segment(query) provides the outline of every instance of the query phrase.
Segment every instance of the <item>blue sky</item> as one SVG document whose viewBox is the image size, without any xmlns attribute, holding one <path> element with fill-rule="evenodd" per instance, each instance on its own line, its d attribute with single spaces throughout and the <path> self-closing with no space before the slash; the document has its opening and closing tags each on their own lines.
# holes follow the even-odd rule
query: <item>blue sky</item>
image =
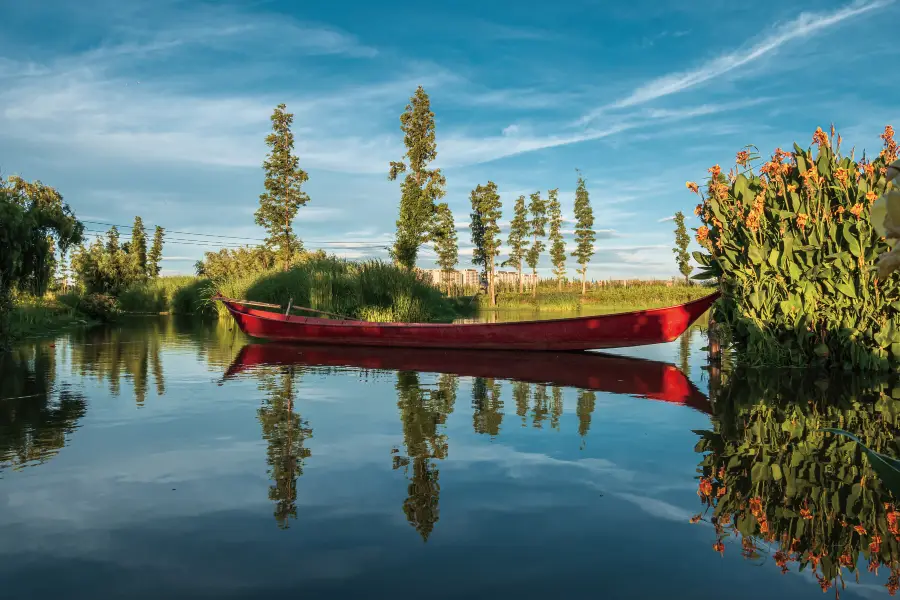
<svg viewBox="0 0 900 600">
<path fill-rule="evenodd" d="M 0 170 L 56 186 L 82 219 L 127 224 L 137 215 L 173 230 L 251 238 L 264 237 L 252 220 L 263 184 L 264 141 L 273 107 L 283 101 L 295 115 L 296 152 L 311 178 L 305 187 L 312 200 L 299 214 L 295 226 L 309 248 L 322 247 L 350 257 L 387 256 L 378 246 L 389 244 L 397 214 L 399 183 L 387 180 L 388 163 L 404 154 L 398 117 L 418 84 L 426 88 L 437 116 L 438 160 L 448 182 L 446 199 L 460 224 L 461 266 L 470 266 L 468 191 L 490 179 L 499 184 L 507 222 L 516 196 L 559 187 L 565 216 L 571 219 L 576 166 L 586 176 L 600 234 L 589 277 L 666 277 L 675 273 L 671 214 L 683 209 L 693 227 L 696 198 L 685 190 L 684 181 L 701 179 L 711 164 L 732 165 L 735 152 L 752 142 L 765 154 L 798 141 L 806 147 L 815 128 L 835 122 L 847 145 L 876 150 L 884 124 L 898 124 L 897 80 L 889 76 L 900 57 L 895 30 L 900 4 L 892 1 L 836 2 L 832 0 L 740 3 L 723 0 L 633 0 L 616 4 L 594 0 L 436 3 L 432 6 L 393 2 L 214 2 L 105 0 L 0 2 Z M 189 272 L 208 246 L 170 241 L 165 248 L 164 273 Z M 419 265 L 433 267 L 433 252 L 423 248 Z"/>
</svg>

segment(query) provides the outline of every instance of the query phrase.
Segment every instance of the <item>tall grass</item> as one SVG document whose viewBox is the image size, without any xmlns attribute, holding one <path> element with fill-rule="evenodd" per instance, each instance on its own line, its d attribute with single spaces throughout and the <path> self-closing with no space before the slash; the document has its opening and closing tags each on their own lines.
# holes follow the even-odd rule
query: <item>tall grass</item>
<svg viewBox="0 0 900 600">
<path fill-rule="evenodd" d="M 523 294 L 513 293 L 502 293 L 497 295 L 497 308 L 509 309 L 515 308 L 557 311 L 576 310 L 582 307 L 598 307 L 628 310 L 636 310 L 662 307 L 680 304 L 705 296 L 713 292 L 711 288 L 703 286 L 669 286 L 659 285 L 643 285 L 630 287 L 610 286 L 592 290 L 582 297 L 579 291 L 559 292 L 553 291 L 539 292 L 536 300 L 529 291 Z M 479 295 L 478 300 L 480 308 L 485 309 L 489 308 L 489 298 Z"/>
<path fill-rule="evenodd" d="M 33 336 L 50 334 L 80 322 L 87 322 L 86 318 L 72 306 L 63 303 L 57 297 L 50 295 L 39 297 L 23 294 L 14 296 L 13 308 L 10 314 L 10 332 L 12 340 Z"/>
<path fill-rule="evenodd" d="M 118 298 L 119 306 L 125 313 L 149 313 L 156 314 L 163 313 L 186 314 L 211 314 L 204 300 L 204 291 L 209 285 L 209 281 L 195 276 L 168 276 L 156 278 L 130 286 Z"/>
<path fill-rule="evenodd" d="M 378 260 L 356 262 L 334 257 L 320 257 L 298 264 L 286 271 L 274 270 L 228 278 L 207 284 L 202 294 L 207 298 L 218 292 L 227 297 L 247 299 L 284 305 L 292 298 L 295 305 L 371 321 L 403 321 L 407 322 L 450 321 L 458 315 L 458 304 L 445 296 L 418 274 Z M 227 314 L 219 304 L 217 308 L 221 316 Z"/>
</svg>

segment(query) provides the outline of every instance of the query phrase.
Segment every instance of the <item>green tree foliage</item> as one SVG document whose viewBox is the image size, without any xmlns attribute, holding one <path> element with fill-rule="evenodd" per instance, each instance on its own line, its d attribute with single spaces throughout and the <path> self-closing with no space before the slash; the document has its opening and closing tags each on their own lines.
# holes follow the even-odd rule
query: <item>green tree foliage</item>
<svg viewBox="0 0 900 600">
<path fill-rule="evenodd" d="M 313 430 L 309 425 L 294 409 L 295 387 L 304 371 L 293 366 L 286 366 L 278 373 L 267 377 L 262 387 L 267 396 L 262 407 L 258 411 L 258 417 L 262 430 L 262 435 L 267 443 L 267 463 L 269 467 L 268 475 L 274 482 L 269 488 L 269 499 L 275 502 L 274 516 L 279 527 L 283 529 L 289 528 L 289 520 L 297 518 L 296 505 L 298 477 L 302 476 L 304 463 L 311 455 L 311 450 L 305 447 L 306 440 L 312 438 Z"/>
<path fill-rule="evenodd" d="M 148 264 L 147 241 L 146 234 L 141 217 L 135 216 L 131 237 L 127 249 L 128 265 L 127 263 L 128 276 L 135 281 L 139 281 L 148 277 Z"/>
<path fill-rule="evenodd" d="M 546 248 L 542 239 L 546 234 L 547 216 L 547 200 L 540 197 L 540 192 L 535 192 L 530 195 L 529 211 L 531 218 L 529 222 L 529 233 L 532 237 L 531 245 L 526 254 L 526 263 L 532 270 L 535 279 L 532 290 L 535 298 L 537 295 L 537 268 L 539 263 L 541 252 Z"/>
<path fill-rule="evenodd" d="M 575 238 L 576 246 L 571 255 L 576 258 L 580 267 L 579 271 L 582 279 L 582 295 L 586 294 L 586 274 L 590 260 L 594 253 L 594 246 L 596 235 L 593 228 L 594 222 L 594 217 L 587 188 L 583 177 L 579 171 L 575 196 L 574 211 L 576 221 L 575 232 Z"/>
<path fill-rule="evenodd" d="M 84 227 L 76 218 L 57 190 L 38 181 L 29 182 L 14 176 L 4 183 L 0 178 L 0 266 L 0 345 L 9 340 L 9 315 L 12 305 L 12 295 L 17 290 L 39 295 L 46 291 L 55 269 L 54 247 L 64 252 L 72 245 L 81 241 Z"/>
<path fill-rule="evenodd" d="M 694 268 L 690 263 L 690 256 L 687 249 L 690 242 L 690 238 L 685 227 L 685 217 L 681 210 L 675 213 L 674 220 L 676 227 L 674 231 L 675 235 L 675 246 L 672 251 L 676 256 L 676 262 L 680 272 L 685 278 L 686 282 L 690 283 L 690 275 Z"/>
<path fill-rule="evenodd" d="M 495 282 L 495 265 L 501 243 L 499 222 L 501 215 L 501 203 L 496 184 L 491 180 L 484 187 L 480 184 L 471 192 L 470 197 L 472 208 L 472 227 L 473 243 L 476 247 L 479 259 L 483 261 L 488 282 L 488 292 L 492 306 L 496 305 Z M 476 230 L 479 234 L 476 240 Z"/>
<path fill-rule="evenodd" d="M 514 212 L 514 216 L 510 224 L 510 229 L 507 242 L 510 248 L 508 259 L 502 263 L 502 266 L 511 266 L 516 268 L 518 275 L 519 294 L 523 292 L 523 265 L 529 244 L 527 239 L 529 234 L 528 212 L 524 195 L 520 195 L 515 203 Z"/>
<path fill-rule="evenodd" d="M 409 171 L 401 184 L 401 197 L 395 244 L 392 250 L 392 256 L 397 263 L 409 269 L 415 266 L 419 247 L 428 241 L 436 208 L 436 201 L 445 195 L 445 179 L 439 169 L 432 170 L 427 167 L 437 157 L 434 114 L 430 108 L 430 98 L 420 85 L 407 105 L 400 119 L 406 150 L 404 157 L 408 162 L 394 161 L 390 162 L 389 180 L 393 181 L 402 173 Z"/>
<path fill-rule="evenodd" d="M 255 222 L 266 229 L 268 233 L 266 243 L 271 248 L 276 249 L 285 271 L 296 251 L 302 250 L 302 243 L 293 231 L 293 223 L 299 208 L 307 204 L 310 196 L 300 188 L 308 179 L 307 173 L 299 168 L 299 159 L 293 154 L 294 138 L 291 128 L 294 114 L 285 112 L 286 104 L 278 104 L 271 117 L 273 131 L 266 137 L 266 144 L 271 149 L 263 166 L 266 174 L 265 181 L 266 192 L 260 195 L 260 206 L 255 215 Z"/>
<path fill-rule="evenodd" d="M 589 390 L 579 390 L 577 398 L 576 413 L 578 420 L 578 433 L 582 438 L 586 437 L 589 431 L 596 400 L 596 393 Z"/>
<path fill-rule="evenodd" d="M 149 277 L 154 278 L 160 275 L 160 265 L 164 242 L 164 228 L 160 226 L 156 226 L 152 245 L 147 256 L 147 273 Z"/>
<path fill-rule="evenodd" d="M 72 252 L 71 267 L 76 282 L 83 291 L 89 294 L 102 294 L 117 297 L 127 288 L 157 276 L 159 269 L 157 257 L 161 257 L 163 239 L 160 227 L 149 254 L 146 248 L 146 238 L 141 217 L 136 217 L 131 239 L 127 243 L 121 244 L 118 229 L 114 226 L 110 228 L 104 239 L 97 236 L 89 246 L 79 245 Z"/>
<path fill-rule="evenodd" d="M 277 258 L 275 252 L 264 246 L 259 247 L 243 247 L 235 249 L 224 248 L 216 252 L 205 252 L 203 260 L 194 264 L 197 275 L 218 281 L 251 273 L 258 273 L 270 270 L 275 266 Z"/>
<path fill-rule="evenodd" d="M 553 265 L 553 272 L 557 279 L 558 285 L 558 289 L 562 290 L 562 284 L 566 274 L 566 254 L 565 243 L 562 236 L 562 228 L 563 222 L 562 217 L 561 204 L 558 198 L 558 189 L 553 189 L 548 192 L 549 198 L 549 203 L 548 208 L 550 229 L 549 236 L 551 261 Z"/>
<path fill-rule="evenodd" d="M 442 269 L 444 279 L 449 289 L 449 277 L 459 261 L 458 256 L 458 241 L 454 219 L 452 212 L 446 203 L 439 203 L 436 208 L 436 213 L 432 235 L 438 266 Z"/>
<path fill-rule="evenodd" d="M 845 158 L 821 128 L 812 136 L 816 151 L 795 145 L 793 154 L 777 149 L 755 174 L 750 166 L 753 159 L 746 150 L 738 154 L 738 172 L 727 178 L 718 165 L 711 168 L 707 190 L 696 210 L 702 224 L 697 230 L 697 240 L 705 251 L 692 254 L 701 267 L 695 279 L 718 279 L 723 296 L 714 307 L 714 319 L 729 331 L 736 346 L 736 359 L 749 364 L 877 370 L 886 370 L 900 362 L 900 272 L 878 281 L 875 260 L 890 248 L 870 224 L 870 204 L 886 189 L 885 167 L 898 157 L 892 129 L 885 129 L 883 150 L 875 160 Z M 688 182 L 688 188 L 700 194 L 698 185 Z"/>
</svg>

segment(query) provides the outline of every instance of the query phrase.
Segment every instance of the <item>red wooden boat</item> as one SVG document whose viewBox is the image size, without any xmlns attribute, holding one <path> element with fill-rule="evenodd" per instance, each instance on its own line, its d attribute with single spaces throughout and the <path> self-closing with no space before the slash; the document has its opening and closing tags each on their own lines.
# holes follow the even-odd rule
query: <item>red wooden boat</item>
<svg viewBox="0 0 900 600">
<path fill-rule="evenodd" d="M 719 296 L 718 292 L 678 306 L 613 314 L 572 318 L 494 323 L 376 323 L 345 318 L 335 319 L 290 315 L 290 304 L 284 313 L 259 310 L 253 306 L 282 309 L 278 305 L 214 297 L 225 305 L 243 332 L 253 337 L 273 340 L 335 345 L 506 350 L 549 351 L 573 351 L 645 345 L 672 341 L 680 335 L 707 310 Z"/>
<path fill-rule="evenodd" d="M 708 398 L 674 365 L 662 362 L 596 353 L 567 353 L 500 351 L 471 352 L 462 350 L 316 346 L 273 342 L 247 344 L 240 351 L 226 372 L 225 379 L 265 366 L 280 365 L 347 367 L 361 369 L 450 373 L 462 376 L 502 379 L 577 388 L 652 399 L 689 406 L 705 413 L 712 412 Z"/>
</svg>

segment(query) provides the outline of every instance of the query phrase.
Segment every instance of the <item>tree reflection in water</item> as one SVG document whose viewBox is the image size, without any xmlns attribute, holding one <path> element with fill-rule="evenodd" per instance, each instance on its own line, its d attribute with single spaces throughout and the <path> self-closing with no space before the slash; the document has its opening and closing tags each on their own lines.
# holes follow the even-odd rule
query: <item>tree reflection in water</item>
<svg viewBox="0 0 900 600">
<path fill-rule="evenodd" d="M 295 386 L 299 384 L 304 370 L 300 367 L 289 365 L 277 369 L 263 376 L 263 382 L 260 387 L 267 394 L 258 412 L 258 418 L 262 428 L 262 435 L 267 443 L 267 453 L 268 475 L 274 482 L 269 488 L 268 498 L 275 502 L 274 516 L 280 528 L 289 529 L 289 519 L 296 519 L 297 480 L 303 473 L 304 461 L 311 456 L 311 451 L 305 447 L 306 440 L 312 437 L 313 431 L 307 422 L 294 410 Z"/>
<path fill-rule="evenodd" d="M 876 475 L 856 442 L 820 430 L 825 427 L 839 427 L 855 433 L 872 449 L 893 456 L 899 455 L 900 401 L 894 399 L 894 382 L 859 379 L 849 375 L 840 378 L 814 379 L 808 375 L 749 371 L 726 375 L 710 388 L 718 390 L 711 431 L 700 431 L 696 451 L 702 453 L 698 493 L 705 510 L 692 520 L 708 519 L 715 527 L 714 550 L 724 554 L 729 538 L 740 544 L 741 555 L 751 560 L 769 557 L 785 573 L 793 569 L 811 569 L 823 591 L 844 588 L 847 578 L 873 577 L 881 571 L 889 571 L 886 587 L 892 596 L 900 587 L 900 506 Z"/>
<path fill-rule="evenodd" d="M 396 386 L 399 410 L 403 428 L 403 433 L 407 456 L 394 455 L 393 465 L 395 469 L 403 467 L 409 479 L 408 496 L 403 505 L 403 510 L 410 523 L 426 542 L 439 518 L 439 498 L 440 492 L 439 471 L 434 460 L 442 460 L 448 456 L 448 440 L 443 430 L 449 415 L 453 412 L 458 385 L 458 377 L 451 374 L 440 374 L 436 385 L 426 389 L 420 382 L 419 373 L 411 371 L 398 371 Z"/>
<path fill-rule="evenodd" d="M 20 346 L 9 352 L 0 352 L 0 472 L 8 468 L 17 469 L 44 463 L 56 455 L 67 444 L 67 437 L 77 429 L 79 420 L 86 414 L 86 401 L 82 394 L 67 385 L 59 385 L 56 381 L 56 350 L 51 345 L 44 343 L 27 346 Z"/>
</svg>

